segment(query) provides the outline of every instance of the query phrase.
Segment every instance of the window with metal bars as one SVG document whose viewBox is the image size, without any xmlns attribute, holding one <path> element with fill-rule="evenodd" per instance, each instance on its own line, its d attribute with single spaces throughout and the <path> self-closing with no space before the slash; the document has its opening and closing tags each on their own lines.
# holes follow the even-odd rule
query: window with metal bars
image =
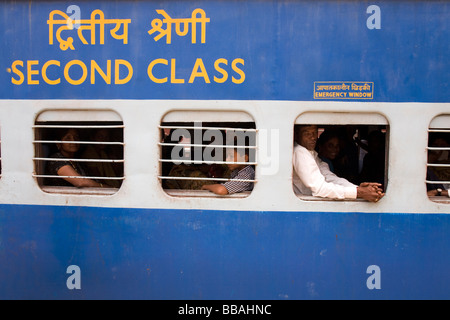
<svg viewBox="0 0 450 320">
<path fill-rule="evenodd" d="M 2 176 L 2 164 L 1 149 L 1 129 L 0 131 L 0 179 Z"/>
<path fill-rule="evenodd" d="M 208 196 L 232 194 L 236 197 L 246 197 L 252 190 L 255 182 L 256 150 L 256 130 L 254 122 L 162 122 L 159 128 L 161 132 L 161 138 L 159 143 L 160 153 L 160 174 L 159 178 L 166 193 L 175 196 Z M 216 192 L 215 187 L 222 189 L 224 193 Z"/>
<path fill-rule="evenodd" d="M 35 164 L 35 173 L 33 174 L 42 190 L 52 193 L 99 194 L 114 194 L 121 185 L 124 178 L 123 127 L 123 122 L 113 121 L 36 121 L 34 126 L 35 138 L 34 142 L 35 150 L 35 156 L 33 160 Z"/>
<path fill-rule="evenodd" d="M 441 116 L 434 120 L 428 131 L 427 162 L 427 168 L 426 179 L 427 193 L 431 200 L 438 202 L 450 202 L 449 194 L 450 184 L 450 128 L 443 125 L 443 119 L 449 117 Z M 442 122 L 438 125 L 435 125 L 440 122 Z"/>
</svg>

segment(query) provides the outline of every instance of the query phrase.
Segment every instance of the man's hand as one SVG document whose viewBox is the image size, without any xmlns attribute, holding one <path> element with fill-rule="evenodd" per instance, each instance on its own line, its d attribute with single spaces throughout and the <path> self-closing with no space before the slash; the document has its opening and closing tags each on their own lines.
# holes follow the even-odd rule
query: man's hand
<svg viewBox="0 0 450 320">
<path fill-rule="evenodd" d="M 357 187 L 357 196 L 358 198 L 362 198 L 371 202 L 378 202 L 385 194 L 381 188 L 382 184 L 376 183 L 365 182 L 360 184 L 361 185 Z"/>
</svg>

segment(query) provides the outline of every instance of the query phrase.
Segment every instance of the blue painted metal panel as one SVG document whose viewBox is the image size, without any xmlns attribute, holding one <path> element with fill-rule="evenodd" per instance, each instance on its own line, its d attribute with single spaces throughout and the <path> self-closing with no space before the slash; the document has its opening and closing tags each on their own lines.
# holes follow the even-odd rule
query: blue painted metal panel
<svg viewBox="0 0 450 320">
<path fill-rule="evenodd" d="M 450 252 L 448 233 L 450 226 L 450 216 L 445 214 L 425 214 L 415 215 L 376 213 L 244 212 L 182 210 L 84 208 L 69 207 L 0 205 L 0 261 L 5 262 L 0 264 L 0 299 L 32 298 L 53 299 L 117 299 L 381 299 L 448 299 Z M 381 290 L 369 290 L 365 284 L 369 276 L 366 272 L 367 267 L 374 264 L 381 268 Z M 81 290 L 68 290 L 66 267 L 77 264 L 81 270 Z"/>
<path fill-rule="evenodd" d="M 450 9 L 447 1 L 378 1 L 380 29 L 369 29 L 366 23 L 372 21 L 372 11 L 367 12 L 371 2 L 365 1 L 215 1 L 79 1 L 81 19 L 88 19 L 95 9 L 101 9 L 107 19 L 131 19 L 129 26 L 128 43 L 112 38 L 109 32 L 112 26 L 106 26 L 105 44 L 83 45 L 75 30 L 61 32 L 63 38 L 74 37 L 74 50 L 61 50 L 56 39 L 56 24 L 53 32 L 54 44 L 50 46 L 49 15 L 53 10 L 67 11 L 68 3 L 59 1 L 45 2 L 5 1 L 0 3 L 1 16 L 2 46 L 0 57 L 4 71 L 0 73 L 0 99 L 7 99 L 220 99 L 295 100 L 314 100 L 314 83 L 320 81 L 361 81 L 374 83 L 373 97 L 370 101 L 400 102 L 405 101 L 446 102 L 450 100 L 449 79 L 450 31 Z M 192 43 L 190 35 L 178 36 L 173 29 L 171 43 L 167 45 L 166 38 L 154 41 L 159 32 L 149 35 L 153 19 L 163 19 L 156 11 L 162 9 L 173 18 L 189 18 L 196 8 L 203 9 L 210 22 L 206 24 L 206 42 L 200 43 L 200 24 L 197 24 L 197 43 Z M 107 61 L 111 60 L 114 75 L 114 62 L 117 58 L 129 62 L 133 70 L 132 78 L 124 84 L 111 84 L 107 84 L 98 75 L 94 85 L 90 80 L 90 61 L 95 60 L 102 69 L 106 70 Z M 64 77 L 64 67 L 72 60 L 79 60 L 86 65 L 88 72 L 86 80 L 80 85 L 69 84 Z M 205 77 L 196 77 L 192 83 L 188 83 L 193 70 L 197 59 L 202 59 L 210 83 L 205 83 Z M 168 65 L 158 63 L 153 70 L 155 78 L 168 78 L 167 83 L 156 83 L 148 76 L 148 65 L 156 59 L 166 59 Z M 42 66 L 49 60 L 59 60 L 60 66 L 50 65 L 47 70 L 49 80 L 61 79 L 61 83 L 54 85 L 46 83 L 42 76 Z M 214 82 L 214 76 L 222 79 L 222 75 L 213 64 L 220 58 L 228 60 L 228 65 L 220 64 L 229 76 L 224 83 Z M 24 81 L 19 86 L 10 82 L 12 78 L 19 80 L 19 74 L 12 71 L 12 64 L 18 60 L 23 61 L 23 67 L 16 67 L 23 73 Z M 232 77 L 243 80 L 242 75 L 232 69 L 231 64 L 234 59 L 242 59 L 243 63 L 236 66 L 246 77 L 241 84 L 232 83 Z M 170 83 L 170 66 L 175 58 L 175 79 L 184 79 L 185 83 Z M 27 61 L 33 61 L 30 67 L 36 73 L 30 78 L 40 84 L 27 84 Z M 82 77 L 81 66 L 69 68 L 73 79 Z M 129 71 L 122 65 L 120 77 L 125 78 Z M 89 43 L 88 31 L 82 32 Z"/>
<path fill-rule="evenodd" d="M 49 14 L 54 10 L 66 11 L 68 2 L 6 1 L 0 3 L 1 44 L 0 99 L 205 99 L 314 100 L 315 83 L 373 82 L 373 101 L 400 102 L 408 101 L 449 102 L 449 6 L 447 1 L 377 1 L 381 14 L 381 29 L 368 29 L 366 23 L 370 16 L 366 9 L 373 3 L 366 1 L 216 1 L 79 1 L 82 19 L 87 19 L 95 9 L 101 9 L 107 19 L 130 19 L 128 45 L 106 34 L 105 45 L 83 45 L 73 29 L 74 50 L 60 50 L 58 42 L 49 45 Z M 0 299 L 31 298 L 97 298 L 248 299 L 407 298 L 449 298 L 450 279 L 447 268 L 450 263 L 449 214 L 354 213 L 300 212 L 231 212 L 184 210 L 128 209 L 3 205 L 0 212 Z M 196 8 L 201 8 L 211 20 L 206 29 L 206 42 L 193 44 L 189 37 L 173 37 L 170 45 L 163 39 L 157 42 L 148 33 L 153 19 L 162 18 L 155 10 L 162 9 L 175 18 L 188 18 Z M 64 66 L 77 60 L 87 66 L 87 77 L 80 86 L 68 83 L 64 75 Z M 114 61 L 128 61 L 134 71 L 130 80 L 123 84 L 114 84 Z M 82 269 L 82 290 L 68 290 L 66 268 L 74 263 Z M 381 267 L 382 290 L 368 290 L 366 268 L 373 263 Z M 95 85 L 91 83 L 90 70 L 92 59 L 105 71 L 108 59 L 111 63 L 112 83 L 107 85 L 97 73 Z M 213 64 L 219 59 L 227 59 L 228 79 L 223 83 L 214 82 L 214 77 L 223 77 Z M 200 76 L 189 82 L 197 58 L 202 60 L 211 83 Z M 168 83 L 156 83 L 148 76 L 148 65 L 156 59 L 166 59 L 168 64 L 157 64 L 153 70 L 157 79 L 168 77 Z M 231 68 L 233 59 L 241 59 L 245 62 L 237 66 L 246 75 L 243 83 L 232 83 L 232 77 L 242 80 L 242 75 Z M 52 60 L 59 61 L 49 65 L 46 74 L 50 82 L 60 78 L 59 84 L 50 84 L 43 76 L 43 65 Z M 184 79 L 186 83 L 170 83 L 172 58 L 176 65 L 174 79 Z M 70 69 L 71 79 L 78 79 L 84 74 L 76 66 Z M 122 65 L 120 79 L 127 77 L 127 69 Z"/>
</svg>

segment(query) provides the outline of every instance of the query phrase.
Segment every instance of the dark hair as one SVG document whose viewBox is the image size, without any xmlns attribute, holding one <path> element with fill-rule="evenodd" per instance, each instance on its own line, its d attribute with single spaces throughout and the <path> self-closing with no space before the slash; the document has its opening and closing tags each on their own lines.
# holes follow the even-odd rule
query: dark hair
<svg viewBox="0 0 450 320">
<path fill-rule="evenodd" d="M 313 124 L 295 124 L 294 127 L 294 142 L 297 142 L 298 134 L 299 134 L 301 129 L 303 128 L 312 127 L 318 127 L 317 125 Z"/>
<path fill-rule="evenodd" d="M 338 133 L 334 130 L 327 129 L 329 130 L 325 130 L 322 134 L 321 133 L 317 141 L 317 146 L 323 146 L 325 143 L 334 138 L 338 138 L 339 140 L 339 136 Z"/>
<path fill-rule="evenodd" d="M 449 143 L 449 134 L 447 134 L 439 132 L 431 132 L 433 133 L 429 133 L 429 146 L 433 146 L 436 140 L 440 139 L 444 140 L 448 145 Z"/>
<path fill-rule="evenodd" d="M 54 129 L 54 137 L 60 140 L 62 140 L 62 139 L 68 132 L 71 128 L 58 128 Z"/>
</svg>

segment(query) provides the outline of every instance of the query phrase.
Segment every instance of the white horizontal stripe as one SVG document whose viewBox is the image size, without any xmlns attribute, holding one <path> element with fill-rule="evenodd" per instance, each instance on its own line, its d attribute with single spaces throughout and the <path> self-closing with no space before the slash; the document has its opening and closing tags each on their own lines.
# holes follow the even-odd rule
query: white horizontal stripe
<svg viewBox="0 0 450 320">
<path fill-rule="evenodd" d="M 236 162 L 220 161 L 216 161 L 198 160 L 194 160 L 174 159 L 175 160 L 168 159 L 159 159 L 160 162 L 167 162 L 171 163 L 174 162 L 178 163 L 178 162 L 182 163 L 201 164 L 203 163 L 208 164 L 231 164 L 250 165 L 257 165 L 257 162 Z"/>
<path fill-rule="evenodd" d="M 63 162 L 67 161 L 82 162 L 97 162 L 116 163 L 122 163 L 125 161 L 122 159 L 78 159 L 58 158 L 41 158 L 35 157 L 37 158 L 32 158 L 33 160 L 40 161 L 58 161 Z"/>
<path fill-rule="evenodd" d="M 31 176 L 38 178 L 74 178 L 85 179 L 104 180 L 123 180 L 126 178 L 124 177 L 106 177 L 86 176 L 72 176 L 52 175 L 38 175 L 34 174 Z"/>
<path fill-rule="evenodd" d="M 31 127 L 36 129 L 39 128 L 64 128 L 87 129 L 94 129 L 92 128 L 98 129 L 96 128 L 100 129 L 107 128 L 105 129 L 116 128 L 123 128 L 126 126 L 122 125 L 34 125 Z"/>
<path fill-rule="evenodd" d="M 158 145 L 163 146 L 171 146 L 190 147 L 200 147 L 219 148 L 238 148 L 245 149 L 243 148 L 252 149 L 257 149 L 257 147 L 255 146 L 242 146 L 224 145 L 204 144 L 196 144 L 178 143 L 158 143 Z"/>
<path fill-rule="evenodd" d="M 207 127 L 185 126 L 187 127 L 179 126 L 159 126 L 160 129 L 188 129 L 207 130 L 220 130 L 239 131 L 258 132 L 258 129 L 254 129 L 250 128 L 249 129 L 239 128 L 219 127 Z"/>
<path fill-rule="evenodd" d="M 241 179 L 218 178 L 196 177 L 186 177 L 166 176 L 158 176 L 159 179 L 176 180 L 195 180 L 214 181 L 223 181 L 227 182 L 229 181 L 248 182 L 258 182 L 257 180 Z"/>
<path fill-rule="evenodd" d="M 87 141 L 70 141 L 50 140 L 36 140 L 32 142 L 34 143 L 38 143 L 42 144 L 47 143 L 64 143 L 71 144 L 69 143 L 83 144 L 102 145 L 126 145 L 122 142 L 107 142 Z"/>
</svg>

